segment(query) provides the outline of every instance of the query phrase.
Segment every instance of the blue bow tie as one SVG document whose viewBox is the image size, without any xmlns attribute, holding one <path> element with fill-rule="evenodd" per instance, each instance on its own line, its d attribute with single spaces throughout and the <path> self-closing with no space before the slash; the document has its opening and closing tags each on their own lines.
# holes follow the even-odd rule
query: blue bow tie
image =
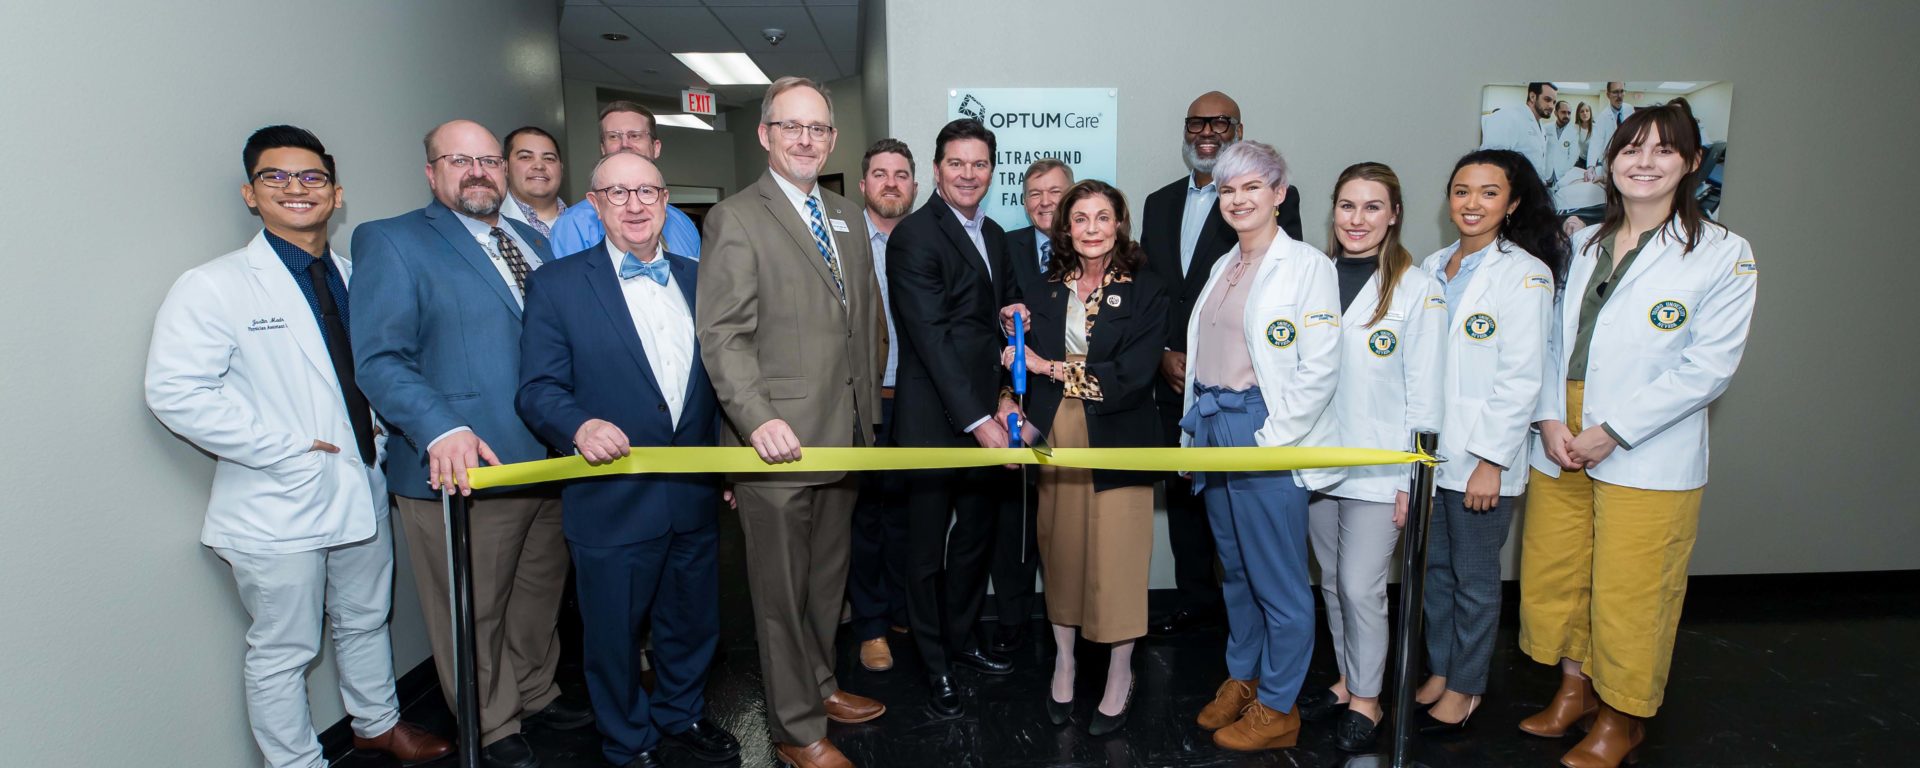
<svg viewBox="0 0 1920 768">
<path fill-rule="evenodd" d="M 631 254 L 626 254 L 622 261 L 619 271 L 619 275 L 623 280 L 644 275 L 659 285 L 664 286 L 668 283 L 670 272 L 670 267 L 665 257 L 660 257 L 648 262 L 642 262 Z"/>
</svg>

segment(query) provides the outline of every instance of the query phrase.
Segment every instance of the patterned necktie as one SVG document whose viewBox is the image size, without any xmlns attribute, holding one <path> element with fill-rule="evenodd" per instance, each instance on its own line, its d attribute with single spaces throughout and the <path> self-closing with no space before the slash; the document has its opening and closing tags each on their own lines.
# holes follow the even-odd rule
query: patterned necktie
<svg viewBox="0 0 1920 768">
<path fill-rule="evenodd" d="M 516 287 L 520 292 L 524 293 L 526 280 L 530 269 L 525 259 L 512 240 L 502 228 L 496 226 L 491 229 L 491 235 L 494 239 L 502 258 L 506 261 L 515 281 Z"/>
<path fill-rule="evenodd" d="M 1040 269 L 1043 275 L 1050 263 L 1051 249 L 1051 244 L 1050 239 L 1045 239 L 1043 234 L 1039 244 L 1039 252 L 1040 250 L 1039 265 Z"/>
<path fill-rule="evenodd" d="M 651 261 L 643 262 L 629 253 L 624 256 L 619 271 L 620 277 L 624 280 L 643 275 L 663 287 L 667 284 L 670 272 L 670 268 L 667 261 L 664 257 L 656 258 Z"/>
<path fill-rule="evenodd" d="M 841 271 L 829 239 L 819 204 L 817 199 L 809 197 L 806 204 L 810 215 L 810 227 L 816 247 L 823 257 L 838 290 L 841 302 L 846 304 L 846 295 Z"/>
</svg>

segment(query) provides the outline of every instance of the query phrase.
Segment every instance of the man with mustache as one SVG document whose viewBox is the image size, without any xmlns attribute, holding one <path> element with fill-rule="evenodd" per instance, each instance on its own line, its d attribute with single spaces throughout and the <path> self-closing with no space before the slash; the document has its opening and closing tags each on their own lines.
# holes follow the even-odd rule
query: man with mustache
<svg viewBox="0 0 1920 768">
<path fill-rule="evenodd" d="M 907 551 L 903 483 L 898 472 L 867 472 L 862 475 L 860 494 L 854 510 L 847 594 L 853 631 L 863 668 L 879 673 L 893 668 L 893 659 L 887 635 L 888 628 L 905 633 L 908 621 L 904 590 Z M 864 155 L 860 186 L 887 342 L 883 370 L 880 407 L 875 432 L 877 445 L 889 444 L 897 355 L 892 319 L 887 309 L 888 289 L 885 274 L 885 248 L 894 226 L 909 212 L 917 191 L 912 153 L 907 144 L 888 137 L 873 144 Z"/>
<path fill-rule="evenodd" d="M 514 411 L 526 276 L 551 258 L 547 239 L 530 227 L 501 217 L 506 160 L 494 135 L 476 122 L 455 119 L 427 133 L 425 174 L 434 197 L 425 208 L 355 228 L 351 250 L 356 262 L 350 329 L 358 383 L 392 435 L 385 472 L 403 521 L 419 596 L 443 693 L 453 705 L 453 638 L 448 602 L 446 536 L 439 497 L 443 488 L 469 496 L 468 468 L 541 459 L 550 454 Z M 556 619 L 569 564 L 556 489 L 537 487 L 483 492 L 471 501 L 471 542 L 482 758 L 485 765 L 532 768 L 539 763 L 520 731 L 524 722 L 568 730 L 594 721 L 588 707 L 561 697 L 553 678 L 559 656 Z"/>
<path fill-rule="evenodd" d="M 524 126 L 509 133 L 504 140 L 507 160 L 507 201 L 500 206 L 502 215 L 530 226 L 551 239 L 551 229 L 567 206 L 558 196 L 564 177 L 564 165 L 557 142 L 549 132 L 536 126 Z"/>
<path fill-rule="evenodd" d="M 1167 339 L 1155 393 L 1160 409 L 1165 446 L 1178 446 L 1186 368 L 1188 319 L 1217 259 L 1235 247 L 1236 236 L 1219 211 L 1217 184 L 1211 173 L 1221 150 L 1244 136 L 1240 107 L 1229 96 L 1214 90 L 1192 101 L 1182 122 L 1182 158 L 1190 173 L 1150 194 L 1144 204 L 1140 243 L 1147 256 L 1147 269 L 1155 273 L 1169 289 Z M 1187 480 L 1169 474 L 1166 488 L 1167 522 L 1178 596 L 1175 612 L 1150 625 L 1154 635 L 1178 634 L 1197 627 L 1222 625 L 1225 618 L 1215 567 L 1215 545 L 1206 513 Z M 1289 185 L 1276 213 L 1282 230 L 1295 241 L 1301 238 L 1298 189 Z"/>
<path fill-rule="evenodd" d="M 599 114 L 600 146 L 603 157 L 621 150 L 633 151 L 650 160 L 657 161 L 662 151 L 657 122 L 651 110 L 633 101 L 617 100 L 606 105 Z M 562 258 L 595 246 L 605 237 L 605 228 L 591 202 L 584 199 L 566 210 L 554 224 L 551 236 L 555 256 Z M 675 206 L 666 205 L 662 232 L 668 251 L 698 260 L 701 256 L 702 242 L 699 230 L 690 217 Z"/>
</svg>

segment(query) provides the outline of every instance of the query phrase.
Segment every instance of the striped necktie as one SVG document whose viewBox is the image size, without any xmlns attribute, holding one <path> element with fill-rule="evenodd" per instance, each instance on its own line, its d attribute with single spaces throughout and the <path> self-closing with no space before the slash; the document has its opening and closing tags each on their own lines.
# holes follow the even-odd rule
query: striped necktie
<svg viewBox="0 0 1920 768">
<path fill-rule="evenodd" d="M 810 217 L 810 227 L 816 247 L 822 256 L 831 274 L 843 305 L 846 303 L 846 294 L 841 271 L 829 238 L 821 210 L 817 198 L 809 197 L 806 202 Z"/>
</svg>

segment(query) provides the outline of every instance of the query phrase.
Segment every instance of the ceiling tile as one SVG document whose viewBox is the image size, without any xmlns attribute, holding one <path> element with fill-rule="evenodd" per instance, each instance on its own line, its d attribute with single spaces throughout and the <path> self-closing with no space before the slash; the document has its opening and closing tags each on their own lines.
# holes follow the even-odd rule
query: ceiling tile
<svg viewBox="0 0 1920 768">
<path fill-rule="evenodd" d="M 701 0 L 601 0 L 605 5 L 619 7 L 697 7 L 702 5 Z"/>
<path fill-rule="evenodd" d="M 658 52 L 657 48 L 647 41 L 621 16 L 609 8 L 593 6 L 568 6 L 563 11 L 559 27 L 559 38 L 576 49 L 591 52 L 611 51 L 630 52 Z M 600 36 L 606 33 L 618 33 L 628 35 L 631 39 L 618 42 L 606 40 Z"/>
<path fill-rule="evenodd" d="M 741 45 L 706 7 L 621 7 L 616 12 L 665 52 L 735 52 L 743 50 Z"/>
<path fill-rule="evenodd" d="M 713 7 L 741 7 L 764 6 L 802 6 L 802 0 L 706 0 L 706 4 Z"/>
<path fill-rule="evenodd" d="M 807 5 L 816 7 L 823 6 L 851 6 L 856 7 L 860 5 L 860 0 L 806 0 Z"/>
<path fill-rule="evenodd" d="M 715 7 L 711 11 L 724 22 L 748 52 L 773 51 L 821 52 L 828 49 L 815 31 L 813 21 L 804 7 L 795 6 L 790 8 L 760 7 Z M 761 31 L 767 28 L 784 29 L 787 35 L 777 47 L 767 42 Z"/>
<path fill-rule="evenodd" d="M 631 80 L 615 69 L 598 60 L 591 54 L 572 52 L 563 52 L 560 56 L 563 78 L 613 84 L 626 84 Z"/>
<path fill-rule="evenodd" d="M 783 76 L 800 75 L 823 81 L 839 79 L 843 75 L 831 56 L 825 52 L 780 51 L 776 52 L 758 52 L 751 55 L 769 78 L 776 80 Z"/>
<path fill-rule="evenodd" d="M 857 50 L 859 37 L 858 22 L 858 8 L 854 6 L 830 6 L 810 8 L 817 29 L 829 51 Z"/>
</svg>

